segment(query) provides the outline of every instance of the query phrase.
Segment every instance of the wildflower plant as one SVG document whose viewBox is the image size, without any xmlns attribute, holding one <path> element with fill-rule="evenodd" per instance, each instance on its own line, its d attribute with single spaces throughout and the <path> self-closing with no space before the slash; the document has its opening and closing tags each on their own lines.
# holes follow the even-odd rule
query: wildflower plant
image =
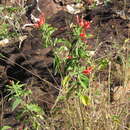
<svg viewBox="0 0 130 130">
<path fill-rule="evenodd" d="M 0 27 L 0 40 L 13 38 L 18 38 L 16 37 L 23 35 L 19 32 L 21 32 L 21 25 L 23 21 L 21 17 L 24 14 L 25 10 L 23 8 L 19 7 L 2 6 L 1 6 L 0 4 L 0 24 L 1 22 Z"/>
<path fill-rule="evenodd" d="M 50 129 L 83 129 L 81 130 L 90 129 L 121 129 L 125 128 L 125 121 L 129 115 L 128 107 L 126 103 L 119 104 L 115 105 L 110 103 L 111 93 L 112 95 L 114 91 L 110 89 L 113 84 L 112 71 L 113 66 L 112 65 L 109 57 L 103 57 L 94 59 L 90 53 L 89 49 L 88 40 L 93 36 L 91 32 L 92 28 L 91 21 L 87 21 L 82 17 L 76 16 L 76 23 L 74 24 L 68 25 L 70 30 L 66 33 L 70 33 L 69 40 L 61 38 L 57 38 L 53 37 L 53 33 L 57 30 L 46 22 L 44 14 L 40 14 L 38 19 L 32 15 L 32 20 L 34 23 L 24 25 L 23 29 L 30 26 L 37 30 L 41 32 L 42 36 L 42 47 L 45 48 L 49 47 L 53 48 L 53 52 L 54 60 L 53 64 L 55 75 L 57 74 L 61 76 L 61 84 L 57 83 L 58 95 L 56 100 L 50 111 L 46 114 L 42 108 L 38 104 L 34 103 L 31 90 L 25 86 L 27 85 L 19 82 L 10 81 L 8 85 L 6 86 L 9 94 L 8 99 L 12 107 L 12 111 L 16 111 L 16 119 L 22 123 L 24 128 L 20 127 L 19 129 L 30 129 L 35 130 Z M 0 22 L 2 23 L 0 26 L 0 40 L 9 38 L 14 38 L 21 35 L 21 25 L 23 25 L 21 17 L 25 13 L 25 9 L 14 7 L 0 7 Z M 130 58 L 129 54 L 127 54 L 126 62 L 124 56 L 124 51 L 120 50 L 118 54 L 120 59 L 117 61 L 121 64 L 125 64 L 123 66 L 125 71 L 120 75 L 123 75 L 125 80 L 124 84 L 127 88 L 127 83 L 129 74 Z M 88 0 L 89 8 L 93 8 L 97 6 L 97 2 L 92 0 Z M 105 82 L 100 77 L 104 71 L 104 70 L 109 74 L 105 76 Z M 1 130 L 8 129 L 14 129 L 9 126 L 0 126 Z M 125 49 L 127 48 L 127 44 L 130 41 L 128 37 L 124 42 L 125 43 L 124 48 Z M 105 0 L 102 4 L 108 4 L 109 0 Z M 2 54 L 0 54 L 0 58 L 7 58 Z M 116 63 L 117 68 L 120 69 L 120 66 Z M 77 3 L 83 0 L 75 0 Z M 62 122 L 66 125 L 62 128 Z M 98 52 L 96 48 L 94 52 Z M 121 123 L 121 117 L 123 118 Z M 127 116 L 123 117 L 128 113 Z M 13 32 L 11 30 L 13 27 Z"/>
<path fill-rule="evenodd" d="M 87 39 L 87 29 L 90 29 L 90 22 L 85 20 L 81 19 L 77 16 L 77 24 L 76 24 L 72 27 L 73 33 L 73 38 L 75 42 L 73 43 L 68 43 L 72 45 L 66 47 L 65 42 L 69 42 L 66 40 L 64 41 L 64 45 L 57 49 L 55 51 L 56 56 L 55 61 L 55 68 L 61 75 L 62 78 L 63 76 L 62 86 L 66 91 L 66 98 L 68 99 L 73 95 L 74 97 L 74 95 L 81 100 L 81 102 L 85 105 L 87 105 L 88 101 L 90 104 L 90 101 L 88 95 L 85 94 L 87 90 L 89 87 L 89 79 L 94 69 L 93 66 L 93 62 L 87 50 L 88 50 Z M 60 52 L 62 54 L 63 52 L 64 56 L 60 57 Z"/>
<path fill-rule="evenodd" d="M 31 124 L 31 128 L 34 129 L 41 129 L 42 127 L 41 123 L 40 125 L 40 120 L 41 120 L 45 119 L 43 118 L 44 112 L 41 107 L 40 107 L 36 104 L 32 103 L 31 100 L 29 102 L 29 97 L 32 93 L 31 90 L 29 90 L 25 89 L 25 85 L 20 83 L 21 82 L 17 82 L 15 83 L 14 81 L 10 81 L 10 85 L 5 86 L 8 88 L 9 96 L 9 101 L 13 102 L 12 103 L 12 111 L 16 110 L 15 109 L 19 108 L 20 111 L 17 113 L 20 115 L 16 116 L 17 120 L 21 120 L 23 117 L 24 116 L 28 116 L 28 119 L 23 120 L 24 123 L 29 125 L 30 124 Z"/>
<path fill-rule="evenodd" d="M 43 25 L 45 24 L 45 19 L 44 14 L 41 14 L 39 17 L 38 21 L 35 23 L 34 22 L 34 27 L 39 28 Z"/>
<path fill-rule="evenodd" d="M 42 37 L 44 44 L 43 42 L 43 47 L 48 48 L 46 47 L 53 46 L 54 45 L 53 41 L 51 37 L 51 35 L 55 32 L 53 31 L 57 30 L 48 24 L 43 24 L 41 28 L 40 29 L 43 35 Z"/>
<path fill-rule="evenodd" d="M 32 24 L 35 28 L 40 30 L 42 34 L 43 46 L 43 47 L 47 48 L 48 47 L 52 47 L 56 46 L 57 43 L 62 42 L 62 39 L 55 38 L 55 39 L 52 38 L 52 34 L 56 31 L 56 28 L 53 27 L 49 24 L 45 22 L 45 18 L 44 14 L 41 14 L 38 19 L 36 23 Z"/>
</svg>

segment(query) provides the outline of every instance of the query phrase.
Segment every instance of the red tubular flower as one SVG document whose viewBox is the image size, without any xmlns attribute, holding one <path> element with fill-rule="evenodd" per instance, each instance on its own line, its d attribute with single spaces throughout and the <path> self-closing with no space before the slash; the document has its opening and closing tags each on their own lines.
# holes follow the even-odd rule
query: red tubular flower
<svg viewBox="0 0 130 130">
<path fill-rule="evenodd" d="M 90 28 L 90 22 L 89 21 L 85 21 L 84 24 L 84 29 L 86 29 Z"/>
<path fill-rule="evenodd" d="M 67 59 L 72 59 L 72 56 L 67 56 Z"/>
<path fill-rule="evenodd" d="M 85 43 L 86 41 L 86 34 L 85 34 L 87 29 L 90 28 L 90 22 L 89 21 L 85 21 L 82 17 L 80 20 L 78 14 L 76 17 L 77 24 L 81 27 L 81 31 L 80 36 L 82 41 L 83 40 Z"/>
<path fill-rule="evenodd" d="M 88 67 L 87 69 L 82 72 L 82 73 L 86 75 L 91 74 L 91 73 L 93 69 L 93 67 Z"/>
<path fill-rule="evenodd" d="M 89 21 L 85 21 L 82 17 L 80 20 L 78 15 L 76 16 L 77 24 L 79 24 L 79 26 L 86 30 L 86 29 L 90 28 L 90 22 Z"/>
<path fill-rule="evenodd" d="M 81 40 L 84 41 L 86 40 L 86 34 L 84 33 L 80 33 Z"/>
<path fill-rule="evenodd" d="M 84 33 L 80 33 L 80 37 L 82 38 L 85 38 L 86 36 L 86 34 Z"/>
<path fill-rule="evenodd" d="M 39 18 L 39 21 L 33 25 L 37 28 L 40 28 L 44 23 L 45 25 L 45 19 L 44 14 L 41 14 Z"/>
</svg>

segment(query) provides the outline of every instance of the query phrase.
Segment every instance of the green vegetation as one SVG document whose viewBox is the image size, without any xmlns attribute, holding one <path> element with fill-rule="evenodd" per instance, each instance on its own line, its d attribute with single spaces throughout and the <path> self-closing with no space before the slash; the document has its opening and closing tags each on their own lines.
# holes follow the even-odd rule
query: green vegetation
<svg viewBox="0 0 130 130">
<path fill-rule="evenodd" d="M 49 115 L 42 107 L 40 107 L 37 103 L 33 101 L 33 95 L 32 91 L 28 86 L 28 84 L 22 84 L 22 81 L 10 80 L 10 84 L 5 85 L 7 93 L 6 97 L 11 104 L 12 112 L 14 111 L 16 114 L 16 118 L 23 126 L 22 130 L 88 130 L 129 130 L 130 128 L 128 118 L 130 114 L 129 107 L 130 107 L 129 103 L 130 99 L 128 93 L 130 89 L 129 86 L 130 86 L 129 82 L 130 76 L 129 72 L 130 64 L 130 56 L 129 52 L 125 53 L 127 54 L 122 53 L 122 48 L 113 44 L 113 48 L 116 48 L 118 51 L 118 56 L 115 63 L 114 58 L 110 57 L 102 57 L 97 59 L 93 58 L 94 55 L 97 49 L 91 50 L 89 44 L 87 43 L 89 39 L 93 38 L 95 35 L 90 31 L 92 27 L 91 22 L 85 20 L 77 15 L 77 19 L 76 24 L 68 25 L 71 30 L 70 34 L 71 40 L 63 38 L 53 38 L 52 35 L 57 29 L 46 23 L 42 23 L 38 28 L 32 28 L 40 31 L 39 32 L 42 34 L 42 47 L 46 48 L 50 47 L 53 48 L 53 54 L 54 58 L 53 65 L 54 73 L 60 75 L 61 80 L 59 92 L 56 98 L 55 102 L 49 111 Z M 7 22 L 5 19 L 1 20 L 2 24 L 0 26 L 0 40 L 7 38 L 17 37 L 18 35 L 22 35 L 20 32 L 21 26 L 20 19 L 14 24 L 13 21 L 20 13 L 21 9 L 14 8 L 10 7 L 11 8 L 6 8 L 7 14 L 13 19 L 11 20 L 7 18 Z M 123 76 L 122 81 L 121 92 L 119 88 L 119 92 L 111 89 L 112 84 L 114 84 L 112 77 L 117 77 L 120 72 Z M 129 37 L 124 40 L 123 49 L 128 51 L 129 45 L 130 41 Z M 9 126 L 1 126 L 0 129 L 3 130 L 7 130 L 13 128 Z M 9 31 L 10 26 L 13 26 L 14 31 L 12 32 Z M 114 65 L 119 67 L 119 69 L 114 68 Z M 107 77 L 105 81 L 101 81 L 105 77 Z M 0 10 L 5 10 L 4 8 L 0 8 Z M 114 86 L 113 89 L 118 86 Z"/>
</svg>

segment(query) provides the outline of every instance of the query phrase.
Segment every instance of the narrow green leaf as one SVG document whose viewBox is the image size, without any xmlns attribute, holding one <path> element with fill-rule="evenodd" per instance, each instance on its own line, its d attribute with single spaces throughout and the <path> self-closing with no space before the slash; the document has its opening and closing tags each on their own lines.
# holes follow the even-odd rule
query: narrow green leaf
<svg viewBox="0 0 130 130">
<path fill-rule="evenodd" d="M 0 57 L 6 57 L 1 53 L 0 53 Z"/>
<path fill-rule="evenodd" d="M 13 102 L 12 107 L 13 112 L 14 111 L 18 105 L 22 102 L 22 99 L 18 98 Z"/>
</svg>

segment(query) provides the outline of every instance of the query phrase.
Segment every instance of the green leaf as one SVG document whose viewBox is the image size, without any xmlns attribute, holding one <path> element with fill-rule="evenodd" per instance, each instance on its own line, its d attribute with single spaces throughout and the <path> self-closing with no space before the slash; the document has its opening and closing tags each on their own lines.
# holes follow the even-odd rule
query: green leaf
<svg viewBox="0 0 130 130">
<path fill-rule="evenodd" d="M 4 127 L 0 128 L 2 130 L 7 130 L 11 128 L 10 126 L 2 126 Z"/>
<path fill-rule="evenodd" d="M 0 57 L 6 57 L 1 53 L 0 53 Z"/>
<path fill-rule="evenodd" d="M 24 96 L 28 96 L 33 93 L 32 92 L 31 90 L 24 90 L 22 91 L 23 93 L 22 97 L 24 94 Z"/>
<path fill-rule="evenodd" d="M 65 77 L 62 82 L 62 86 L 65 87 L 66 84 L 70 81 L 71 77 L 69 75 Z"/>
<path fill-rule="evenodd" d="M 95 35 L 93 35 L 89 33 L 88 35 L 87 33 L 87 38 L 91 38 Z"/>
<path fill-rule="evenodd" d="M 40 113 L 42 113 L 43 112 L 41 108 L 36 104 L 27 104 L 27 109 L 28 109 L 33 112 Z"/>
<path fill-rule="evenodd" d="M 85 89 L 88 88 L 89 82 L 89 81 L 88 77 L 82 74 L 78 75 L 79 82 L 81 86 Z"/>
<path fill-rule="evenodd" d="M 108 59 L 102 59 L 99 64 L 98 69 L 99 70 L 105 69 L 107 66 L 109 62 Z"/>
<path fill-rule="evenodd" d="M 13 102 L 12 107 L 13 112 L 14 111 L 18 105 L 22 102 L 22 99 L 18 98 Z"/>
<path fill-rule="evenodd" d="M 15 12 L 16 11 L 20 10 L 20 8 L 14 7 L 8 7 L 6 8 L 8 12 L 9 11 L 11 13 Z"/>
<path fill-rule="evenodd" d="M 80 99 L 83 104 L 86 105 L 90 105 L 90 98 L 89 97 L 84 95 L 80 95 Z"/>
<path fill-rule="evenodd" d="M 64 96 L 59 96 L 59 100 L 62 101 L 66 99 L 66 97 Z"/>
<path fill-rule="evenodd" d="M 120 120 L 119 115 L 112 115 L 112 117 L 111 117 L 114 122 L 119 123 L 120 123 Z"/>
</svg>

